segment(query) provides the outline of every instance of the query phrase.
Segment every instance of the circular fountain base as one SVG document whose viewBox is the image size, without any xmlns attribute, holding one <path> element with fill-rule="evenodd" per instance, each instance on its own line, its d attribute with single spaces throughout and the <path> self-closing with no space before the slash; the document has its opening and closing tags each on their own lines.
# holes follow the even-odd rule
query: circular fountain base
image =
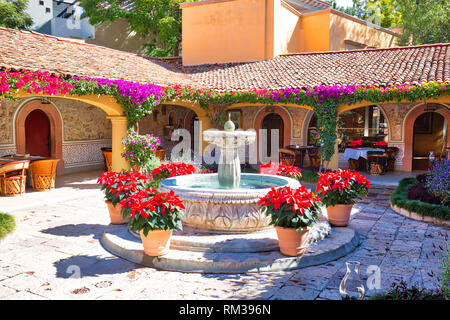
<svg viewBox="0 0 450 320">
<path fill-rule="evenodd" d="M 169 178 L 162 181 L 159 186 L 160 191 L 165 192 L 172 190 L 179 196 L 186 208 L 183 220 L 183 226 L 195 229 L 199 232 L 234 233 L 250 233 L 270 229 L 270 218 L 260 208 L 258 204 L 259 199 L 268 193 L 271 187 L 277 187 L 288 186 L 292 188 L 300 188 L 300 183 L 295 179 L 279 176 L 260 174 L 241 174 L 240 187 L 236 189 L 228 189 L 220 186 L 217 174 L 194 174 Z"/>
<path fill-rule="evenodd" d="M 174 234 L 169 254 L 159 257 L 151 257 L 144 254 L 141 240 L 132 235 L 124 225 L 109 225 L 100 240 L 104 248 L 113 254 L 132 262 L 153 268 L 171 271 L 205 273 L 243 273 L 266 272 L 297 269 L 329 262 L 344 256 L 356 248 L 360 241 L 358 234 L 352 228 L 331 228 L 330 234 L 323 239 L 309 245 L 305 254 L 300 257 L 290 257 L 282 255 L 279 251 L 277 238 L 274 229 L 250 234 L 234 234 L 222 235 L 191 232 L 187 229 L 183 232 Z"/>
</svg>

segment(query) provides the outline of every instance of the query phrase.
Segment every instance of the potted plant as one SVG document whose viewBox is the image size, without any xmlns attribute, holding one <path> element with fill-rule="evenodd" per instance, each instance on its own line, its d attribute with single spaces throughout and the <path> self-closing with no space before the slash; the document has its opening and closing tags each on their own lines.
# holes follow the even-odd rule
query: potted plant
<svg viewBox="0 0 450 320">
<path fill-rule="evenodd" d="M 148 163 L 152 158 L 156 156 L 156 151 L 159 146 L 161 142 L 159 137 L 154 136 L 150 134 L 144 135 L 140 135 L 135 132 L 131 129 L 128 134 L 127 137 L 122 140 L 125 150 L 122 154 L 122 157 L 126 159 L 134 170 L 138 170 L 144 172 L 146 167 Z"/>
<path fill-rule="evenodd" d="M 386 150 L 388 146 L 388 142 L 384 141 L 378 141 L 375 145 L 375 147 L 382 148 L 380 149 L 384 149 Z"/>
<path fill-rule="evenodd" d="M 339 170 L 335 172 L 319 173 L 319 178 L 316 191 L 322 194 L 321 199 L 322 203 L 326 205 L 327 211 L 327 216 L 330 223 L 335 226 L 347 226 L 349 221 L 351 210 L 356 200 L 361 198 L 367 196 L 370 183 L 367 178 L 357 172 L 348 169 L 346 170 Z"/>
<path fill-rule="evenodd" d="M 162 193 L 153 188 L 148 188 L 139 191 L 122 200 L 121 203 L 125 212 L 131 216 L 129 223 L 131 230 L 135 231 L 140 233 L 144 249 L 144 253 L 150 256 L 161 256 L 167 254 L 170 248 L 170 242 L 173 230 L 182 230 L 181 220 L 184 214 L 184 206 L 181 200 L 172 190 L 166 193 Z"/>
<path fill-rule="evenodd" d="M 296 189 L 292 189 L 286 185 L 286 187 L 272 188 L 265 196 L 260 199 L 258 203 L 267 216 L 272 218 L 270 224 L 275 226 L 278 238 L 281 253 L 290 256 L 300 256 L 304 254 L 306 250 L 309 227 L 318 221 L 318 214 L 320 211 L 319 198 L 313 193 L 309 191 L 303 186 Z"/>
<path fill-rule="evenodd" d="M 300 181 L 302 174 L 298 167 L 291 165 L 285 165 L 281 163 L 274 163 L 270 162 L 266 164 L 261 164 L 259 172 L 261 174 L 266 174 L 277 175 L 296 179 L 296 180 Z"/>
<path fill-rule="evenodd" d="M 156 168 L 152 170 L 150 174 L 152 178 L 151 184 L 153 188 L 158 188 L 160 182 L 165 179 L 172 177 L 190 174 L 195 174 L 196 170 L 194 166 L 190 164 L 182 163 L 184 162 L 171 162 L 169 163 L 163 164 Z"/>
<path fill-rule="evenodd" d="M 105 194 L 105 202 L 108 208 L 112 225 L 113 224 L 123 224 L 127 222 L 126 216 L 122 215 L 122 209 L 120 201 L 126 198 L 131 194 L 144 188 L 149 179 L 148 176 L 142 174 L 138 171 L 131 171 L 127 172 L 104 172 L 96 182 L 101 185 L 101 190 L 103 190 Z"/>
</svg>

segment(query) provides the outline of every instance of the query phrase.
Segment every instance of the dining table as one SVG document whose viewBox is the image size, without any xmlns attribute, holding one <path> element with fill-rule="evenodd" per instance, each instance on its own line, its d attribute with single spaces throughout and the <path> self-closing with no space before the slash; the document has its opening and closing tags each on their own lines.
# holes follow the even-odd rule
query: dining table
<svg viewBox="0 0 450 320">
<path fill-rule="evenodd" d="M 358 170 L 361 171 L 366 171 L 367 163 L 367 157 L 368 159 L 367 153 L 370 151 L 378 151 L 385 152 L 385 149 L 366 147 L 357 147 L 353 148 L 346 148 L 344 151 L 344 160 L 348 162 L 351 158 L 358 161 Z"/>
<path fill-rule="evenodd" d="M 297 157 L 296 155 L 295 165 L 300 168 L 302 168 L 304 163 L 304 158 L 306 154 L 309 149 L 316 148 L 315 146 L 311 146 L 305 145 L 307 146 L 295 145 L 289 145 L 285 148 L 292 150 L 296 153 Z"/>
<path fill-rule="evenodd" d="M 28 160 L 31 162 L 29 163 L 40 160 L 44 160 L 49 159 L 49 157 L 37 156 L 36 156 L 16 155 L 18 154 L 14 155 L 2 156 L 0 156 L 0 164 L 9 162 L 18 161 Z"/>
<path fill-rule="evenodd" d="M 384 152 L 385 150 L 386 149 L 374 148 L 366 147 L 363 147 L 359 148 L 346 148 L 344 152 L 344 160 L 348 161 L 349 159 L 353 159 L 357 160 L 361 157 L 367 160 L 367 152 L 372 151 L 380 151 Z"/>
</svg>

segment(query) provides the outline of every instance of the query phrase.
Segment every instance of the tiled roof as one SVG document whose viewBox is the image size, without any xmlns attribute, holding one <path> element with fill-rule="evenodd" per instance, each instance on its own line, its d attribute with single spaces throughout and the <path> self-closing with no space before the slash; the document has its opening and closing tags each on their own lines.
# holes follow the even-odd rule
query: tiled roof
<svg viewBox="0 0 450 320">
<path fill-rule="evenodd" d="M 301 87 L 318 85 L 353 84 L 388 86 L 397 84 L 424 81 L 450 82 L 450 44 L 440 44 L 406 47 L 335 52 L 291 54 L 278 56 L 274 59 L 254 62 L 191 66 L 181 66 L 181 59 L 149 59 L 134 54 L 98 46 L 79 43 L 36 33 L 0 28 L 0 69 L 17 69 L 43 70 L 62 75 L 74 75 L 120 79 L 163 85 L 174 84 L 189 85 L 194 87 L 225 90 L 275 89 L 287 87 Z"/>
<path fill-rule="evenodd" d="M 28 69 L 33 71 L 38 69 L 61 75 L 75 75 L 93 77 L 103 77 L 111 79 L 122 79 L 162 85 L 175 84 L 192 84 L 188 77 L 165 65 L 159 60 L 148 59 L 135 54 L 83 43 L 32 32 L 0 28 L 0 68 L 10 70 Z"/>
<path fill-rule="evenodd" d="M 234 63 L 185 67 L 178 66 L 182 71 L 190 75 L 192 79 L 203 87 L 220 90 L 235 90 L 262 89 L 266 88 L 273 89 L 288 87 L 299 87 L 320 85 L 353 84 L 387 86 L 404 83 L 411 84 L 422 81 L 450 82 L 450 44 L 436 44 L 420 46 L 383 49 L 370 49 L 366 50 L 282 55 L 270 60 L 241 63 Z"/>
</svg>

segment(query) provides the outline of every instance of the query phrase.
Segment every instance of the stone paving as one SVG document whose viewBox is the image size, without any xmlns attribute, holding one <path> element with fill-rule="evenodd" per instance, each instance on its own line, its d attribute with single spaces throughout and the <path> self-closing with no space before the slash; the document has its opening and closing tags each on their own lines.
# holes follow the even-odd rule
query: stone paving
<svg viewBox="0 0 450 320">
<path fill-rule="evenodd" d="M 0 242 L 0 299 L 241 299 L 340 299 L 338 286 L 346 271 L 345 262 L 351 260 L 361 261 L 360 275 L 366 285 L 368 265 L 380 266 L 382 290 L 387 290 L 392 282 L 402 280 L 420 287 L 433 289 L 438 287 L 437 278 L 430 273 L 439 274 L 442 253 L 433 246 L 442 243 L 437 231 L 449 231 L 443 228 L 407 219 L 394 213 L 389 207 L 389 195 L 394 187 L 379 186 L 371 189 L 369 197 L 355 205 L 350 225 L 365 238 L 357 249 L 341 259 L 322 265 L 291 271 L 254 274 L 204 274 L 161 271 L 137 265 L 116 257 L 105 251 L 99 243 L 99 239 L 109 222 L 109 218 L 102 194 L 98 189 L 92 188 L 82 198 L 11 212 L 16 216 L 17 226 L 15 232 Z M 51 193 L 41 194 L 48 198 Z M 3 206 L 2 211 L 9 211 Z"/>
</svg>

